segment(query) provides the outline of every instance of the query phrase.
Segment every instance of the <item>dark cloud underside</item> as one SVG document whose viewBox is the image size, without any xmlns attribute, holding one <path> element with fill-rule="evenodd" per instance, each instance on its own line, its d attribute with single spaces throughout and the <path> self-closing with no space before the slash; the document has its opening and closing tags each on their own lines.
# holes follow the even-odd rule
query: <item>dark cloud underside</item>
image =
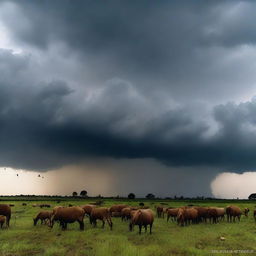
<svg viewBox="0 0 256 256">
<path fill-rule="evenodd" d="M 240 170 L 248 168 L 254 169 L 256 164 L 255 115 L 256 101 L 246 99 L 254 90 L 255 74 L 254 70 L 255 40 L 254 26 L 255 20 L 253 13 L 256 9 L 255 3 L 251 1 L 114 1 L 107 2 L 92 1 L 60 1 L 1 1 L 0 20 L 8 30 L 11 40 L 25 50 L 19 55 L 3 48 L 0 53 L 0 164 L 20 168 L 44 170 L 73 163 L 91 157 L 130 158 L 152 158 L 170 166 L 209 166 Z M 243 101 L 247 102 L 239 104 L 234 102 Z M 234 103 L 226 103 L 233 99 Z"/>
</svg>

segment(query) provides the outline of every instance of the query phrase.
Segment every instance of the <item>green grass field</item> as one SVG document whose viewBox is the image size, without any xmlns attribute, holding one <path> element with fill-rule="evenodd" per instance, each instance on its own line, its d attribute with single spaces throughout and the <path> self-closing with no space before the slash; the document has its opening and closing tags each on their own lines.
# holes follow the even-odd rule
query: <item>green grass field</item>
<svg viewBox="0 0 256 256">
<path fill-rule="evenodd" d="M 69 224 L 67 231 L 62 231 L 57 224 L 52 230 L 48 226 L 39 224 L 34 227 L 32 218 L 42 209 L 31 205 L 35 203 L 48 203 L 53 206 L 58 205 L 56 201 L 35 201 L 27 202 L 28 206 L 22 206 L 22 201 L 8 201 L 0 203 L 16 204 L 12 209 L 12 217 L 9 229 L 0 229 L 0 256 L 27 256 L 31 255 L 62 256 L 146 256 L 199 255 L 256 255 L 256 226 L 252 214 L 256 203 L 247 201 L 235 201 L 231 203 L 241 207 L 241 208 L 250 207 L 249 219 L 242 215 L 241 223 L 227 223 L 226 220 L 217 224 L 203 223 L 182 227 L 178 226 L 175 222 L 166 223 L 166 219 L 155 218 L 153 229 L 153 234 L 146 233 L 138 234 L 138 226 L 131 233 L 128 229 L 128 222 L 122 222 L 120 218 L 113 218 L 114 227 L 111 232 L 107 224 L 103 230 L 100 222 L 95 229 L 91 226 L 87 217 L 85 219 L 85 230 L 80 232 L 78 223 Z M 163 201 L 169 206 L 182 206 L 190 204 L 205 206 L 212 206 L 225 207 L 230 203 L 226 201 Z M 80 205 L 96 201 L 92 199 L 86 200 L 66 200 L 59 204 L 64 206 L 69 204 Z M 130 201 L 104 200 L 104 206 L 109 206 L 119 203 L 125 203 L 138 206 L 139 201 Z M 152 201 L 145 201 L 145 205 L 153 209 L 155 205 L 160 205 L 160 201 L 154 200 Z M 219 239 L 221 236 L 225 237 L 224 242 Z"/>
</svg>

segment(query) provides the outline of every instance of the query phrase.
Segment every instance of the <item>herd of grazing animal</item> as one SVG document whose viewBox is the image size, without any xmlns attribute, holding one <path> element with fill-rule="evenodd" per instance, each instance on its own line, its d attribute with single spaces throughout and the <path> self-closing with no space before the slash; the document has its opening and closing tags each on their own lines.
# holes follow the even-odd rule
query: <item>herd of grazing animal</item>
<svg viewBox="0 0 256 256">
<path fill-rule="evenodd" d="M 41 224 L 45 224 L 52 228 L 57 221 L 63 230 L 67 230 L 67 224 L 77 222 L 79 223 L 80 230 L 84 230 L 84 218 L 88 217 L 91 225 L 92 224 L 95 228 L 98 220 L 102 222 L 102 228 L 104 228 L 106 221 L 112 231 L 113 226 L 112 217 L 120 217 L 122 221 L 129 221 L 129 230 L 132 231 L 135 225 L 139 227 L 139 235 L 144 227 L 146 233 L 148 225 L 151 234 L 154 221 L 154 212 L 147 207 L 143 206 L 137 207 L 120 204 L 114 205 L 109 208 L 105 207 L 98 207 L 94 204 L 88 204 L 80 206 L 75 206 L 69 205 L 68 207 L 60 206 L 56 206 L 51 210 L 40 211 L 33 219 L 35 227 L 40 220 Z M 167 218 L 167 222 L 171 219 L 172 222 L 176 221 L 178 225 L 183 226 L 203 222 L 216 223 L 224 220 L 226 216 L 228 222 L 235 222 L 236 220 L 240 221 L 241 215 L 248 217 L 249 211 L 249 207 L 242 210 L 238 207 L 232 205 L 225 208 L 196 206 L 190 205 L 177 208 L 171 207 L 167 208 L 160 206 L 155 207 L 156 214 L 158 218 Z M 0 227 L 2 230 L 4 223 L 8 229 L 11 217 L 11 206 L 6 204 L 0 204 Z M 49 208 L 51 206 L 47 204 L 35 205 L 34 203 L 32 206 L 41 208 L 45 207 Z M 256 223 L 256 210 L 253 211 L 253 216 Z M 27 206 L 27 203 L 22 203 L 22 206 Z"/>
<path fill-rule="evenodd" d="M 162 217 L 166 212 L 167 216 L 167 223 L 171 217 L 171 221 L 177 221 L 178 224 L 182 226 L 187 225 L 191 223 L 195 223 L 206 222 L 208 221 L 213 224 L 224 220 L 226 214 L 228 222 L 236 222 L 236 218 L 239 222 L 242 214 L 248 217 L 249 209 L 245 208 L 243 212 L 239 207 L 235 206 L 227 206 L 226 208 L 212 207 L 189 206 L 184 207 L 176 208 L 170 208 L 162 209 L 163 213 L 157 216 Z M 256 209 L 254 212 L 254 218 L 256 222 Z M 159 208 L 157 206 L 157 211 Z"/>
</svg>

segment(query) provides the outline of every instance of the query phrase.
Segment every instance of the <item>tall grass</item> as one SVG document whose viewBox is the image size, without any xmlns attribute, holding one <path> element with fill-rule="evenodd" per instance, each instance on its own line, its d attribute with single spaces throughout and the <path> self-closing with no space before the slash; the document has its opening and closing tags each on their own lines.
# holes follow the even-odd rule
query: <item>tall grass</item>
<svg viewBox="0 0 256 256">
<path fill-rule="evenodd" d="M 240 255 L 234 251 L 239 249 L 242 255 L 256 255 L 256 225 L 252 216 L 252 212 L 254 208 L 254 203 L 246 201 L 245 202 L 239 201 L 232 203 L 242 208 L 249 207 L 251 211 L 249 217 L 242 216 L 240 223 L 228 223 L 225 221 L 215 224 L 204 223 L 181 227 L 174 222 L 167 223 L 166 219 L 162 219 L 155 218 L 152 235 L 143 232 L 139 236 L 137 226 L 133 232 L 128 231 L 128 222 L 123 222 L 118 218 L 113 218 L 114 225 L 112 232 L 106 224 L 105 229 L 101 229 L 101 222 L 95 229 L 90 225 L 87 217 L 85 220 L 85 231 L 80 231 L 78 223 L 68 224 L 68 231 L 62 231 L 58 224 L 51 229 L 45 225 L 38 224 L 34 228 L 32 218 L 42 209 L 31 207 L 36 202 L 29 202 L 27 206 L 22 206 L 22 202 L 11 202 L 14 204 L 11 224 L 9 229 L 0 230 L 0 256 L 22 256 L 35 255 L 58 256 L 150 256 L 195 255 Z M 205 206 L 215 206 L 224 207 L 228 204 L 225 201 L 221 202 L 205 201 L 189 203 Z M 166 201 L 167 205 L 175 207 L 189 204 L 188 202 L 176 201 Z M 90 200 L 78 201 L 63 201 L 61 205 L 67 205 L 70 203 L 74 205 L 84 204 L 90 202 Z M 144 202 L 153 209 L 160 202 L 154 201 Z M 104 206 L 109 206 L 119 202 L 110 200 L 105 200 Z M 137 201 L 119 201 L 128 204 L 138 205 Z M 224 241 L 220 241 L 220 237 L 225 237 Z M 231 253 L 224 253 L 227 249 Z M 49 204 L 56 205 L 49 201 Z"/>
</svg>

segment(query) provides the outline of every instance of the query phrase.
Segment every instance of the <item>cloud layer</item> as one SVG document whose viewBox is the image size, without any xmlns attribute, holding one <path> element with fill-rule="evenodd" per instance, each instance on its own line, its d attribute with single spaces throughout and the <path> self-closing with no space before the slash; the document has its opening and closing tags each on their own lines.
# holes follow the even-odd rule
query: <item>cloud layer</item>
<svg viewBox="0 0 256 256">
<path fill-rule="evenodd" d="M 200 1 L 196 3 L 189 1 L 174 1 L 170 2 L 140 1 L 102 3 L 95 1 L 78 1 L 75 5 L 69 1 L 21 2 L 1 1 L 0 24 L 5 31 L 5 41 L 0 42 L 0 90 L 0 165 L 26 169 L 45 170 L 80 162 L 92 157 L 103 157 L 129 159 L 133 158 L 140 159 L 151 158 L 169 166 L 192 167 L 209 166 L 221 170 L 233 170 L 240 172 L 246 169 L 255 169 L 256 161 L 255 118 L 256 102 L 254 98 L 255 60 L 256 55 L 253 12 L 256 8 L 255 3 L 251 1 Z M 10 50 L 5 44 L 10 41 Z"/>
</svg>

